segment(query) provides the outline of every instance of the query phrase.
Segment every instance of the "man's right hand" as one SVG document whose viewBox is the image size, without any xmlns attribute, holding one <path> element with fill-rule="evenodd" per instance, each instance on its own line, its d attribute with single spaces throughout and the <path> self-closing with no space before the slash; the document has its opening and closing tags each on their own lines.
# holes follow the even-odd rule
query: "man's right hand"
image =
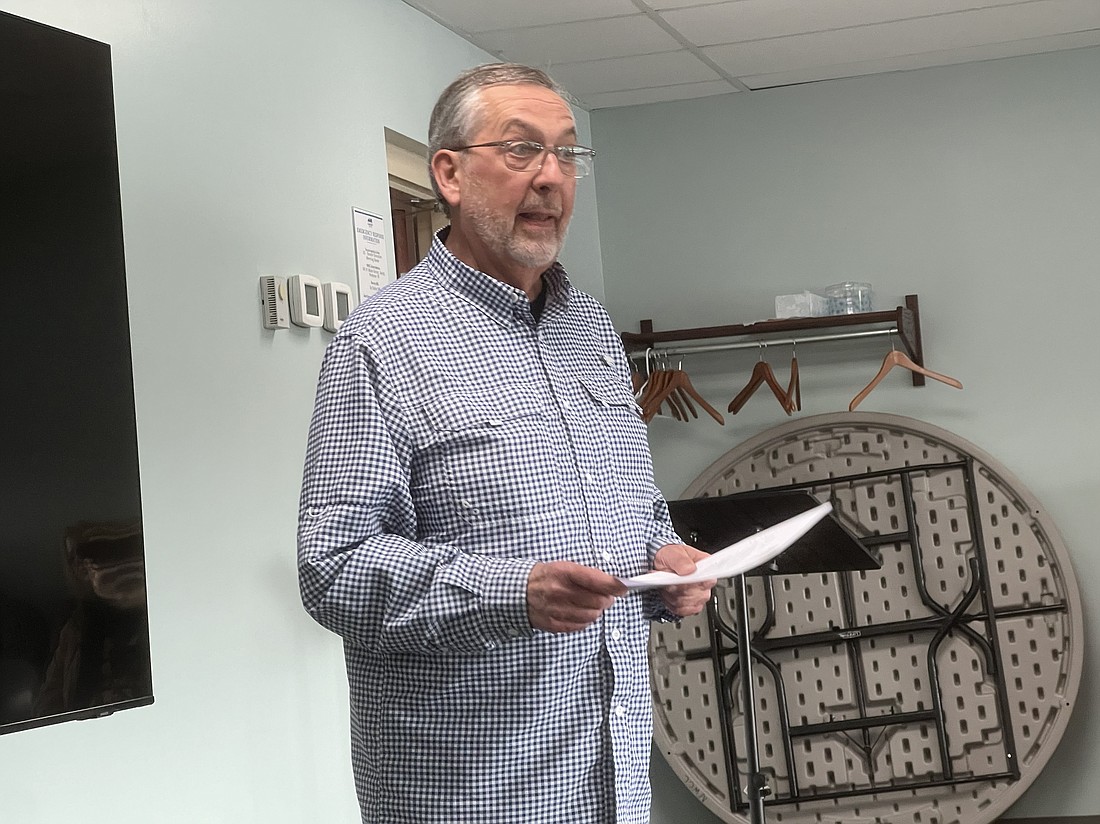
<svg viewBox="0 0 1100 824">
<path fill-rule="evenodd" d="M 629 591 L 618 579 L 600 570 L 565 561 L 537 563 L 529 573 L 527 585 L 527 606 L 529 621 L 534 628 L 551 632 L 577 632 L 589 626 L 617 599 Z"/>
</svg>

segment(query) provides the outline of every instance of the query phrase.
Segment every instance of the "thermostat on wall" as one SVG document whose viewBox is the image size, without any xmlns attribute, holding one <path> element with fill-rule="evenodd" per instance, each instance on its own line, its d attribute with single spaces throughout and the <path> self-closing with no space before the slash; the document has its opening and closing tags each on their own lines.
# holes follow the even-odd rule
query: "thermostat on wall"
<svg viewBox="0 0 1100 824">
<path fill-rule="evenodd" d="M 323 327 L 330 332 L 336 332 L 350 313 L 352 306 L 352 299 L 351 288 L 346 284 L 334 282 L 326 282 L 322 286 L 324 308 L 323 317 Z"/>
<path fill-rule="evenodd" d="M 288 280 L 288 284 L 291 321 L 297 325 L 305 327 L 318 327 L 323 325 L 323 297 L 321 289 L 322 285 L 318 278 L 308 275 L 293 275 Z"/>
<path fill-rule="evenodd" d="M 283 328 L 289 328 L 289 321 L 287 287 L 287 282 L 285 277 L 267 275 L 259 277 L 259 285 L 263 327 L 271 330 Z"/>
</svg>

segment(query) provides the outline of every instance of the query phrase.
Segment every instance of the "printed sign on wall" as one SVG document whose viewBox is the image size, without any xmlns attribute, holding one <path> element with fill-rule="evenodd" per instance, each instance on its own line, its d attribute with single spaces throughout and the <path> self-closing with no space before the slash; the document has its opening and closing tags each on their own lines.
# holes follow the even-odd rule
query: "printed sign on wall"
<svg viewBox="0 0 1100 824">
<path fill-rule="evenodd" d="M 360 301 L 373 294 L 389 282 L 386 264 L 385 225 L 382 217 L 359 209 L 353 209 L 353 221 L 355 237 L 356 259 L 359 294 Z"/>
</svg>

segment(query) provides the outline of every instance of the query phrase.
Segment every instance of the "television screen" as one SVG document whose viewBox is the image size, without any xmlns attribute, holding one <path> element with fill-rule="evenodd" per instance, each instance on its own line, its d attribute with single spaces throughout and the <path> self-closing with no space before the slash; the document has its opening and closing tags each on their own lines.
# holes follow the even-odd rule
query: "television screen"
<svg viewBox="0 0 1100 824">
<path fill-rule="evenodd" d="M 0 452 L 0 733 L 95 716 L 153 702 L 135 416 L 109 46 L 102 43 L 0 12 L 0 275 L 3 297 L 0 307 L 0 427 L 5 445 Z"/>
</svg>

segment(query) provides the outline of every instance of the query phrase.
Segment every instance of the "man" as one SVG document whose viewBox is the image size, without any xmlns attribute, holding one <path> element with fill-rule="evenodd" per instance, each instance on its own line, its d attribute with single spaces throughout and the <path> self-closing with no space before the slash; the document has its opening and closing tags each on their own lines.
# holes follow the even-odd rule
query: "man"
<svg viewBox="0 0 1100 824">
<path fill-rule="evenodd" d="M 652 721 L 646 650 L 648 621 L 695 614 L 705 606 L 712 581 L 631 595 L 619 579 L 657 568 L 687 575 L 704 554 L 680 543 L 653 479 L 645 429 L 630 389 L 628 365 L 619 339 L 600 304 L 572 287 L 557 260 L 573 209 L 575 188 L 595 153 L 576 144 L 575 120 L 562 92 L 543 72 L 501 63 L 464 72 L 442 95 L 430 120 L 432 181 L 451 218 L 420 265 L 358 307 L 325 352 L 307 450 L 298 539 L 302 603 L 317 621 L 343 637 L 350 685 L 353 767 L 364 822 L 623 824 L 648 821 Z"/>
</svg>

